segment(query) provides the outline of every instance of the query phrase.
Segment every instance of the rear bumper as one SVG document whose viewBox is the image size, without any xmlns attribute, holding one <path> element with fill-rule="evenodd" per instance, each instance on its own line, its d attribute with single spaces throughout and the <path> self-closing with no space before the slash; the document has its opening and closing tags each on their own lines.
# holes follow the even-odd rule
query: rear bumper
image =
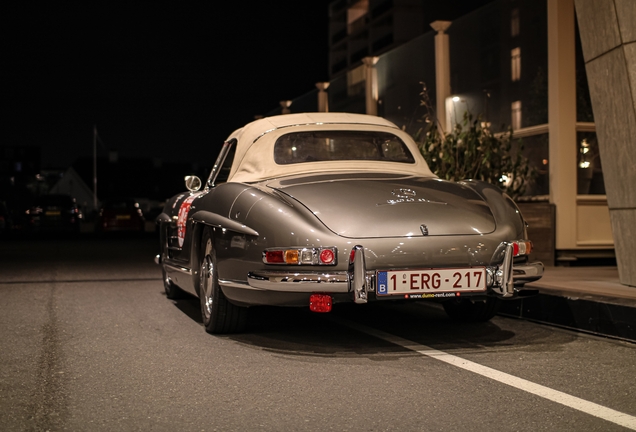
<svg viewBox="0 0 636 432">
<path fill-rule="evenodd" d="M 315 272 L 264 271 L 248 272 L 248 285 L 252 288 L 261 290 L 287 292 L 309 292 L 344 293 L 348 292 L 348 282 L 349 280 L 347 272 L 333 272 L 329 273 Z M 223 286 L 223 280 L 219 283 Z"/>
<path fill-rule="evenodd" d="M 376 271 L 367 271 L 365 264 L 363 248 L 357 247 L 347 272 L 313 272 L 260 270 L 248 273 L 247 284 L 220 280 L 219 285 L 230 288 L 243 288 L 260 291 L 286 293 L 302 293 L 306 294 L 315 292 L 341 294 L 348 293 L 355 303 L 366 303 L 370 292 L 376 292 Z M 545 271 L 542 262 L 533 262 L 514 265 L 510 253 L 505 253 L 503 263 L 499 265 L 486 267 L 488 277 L 487 288 L 487 293 L 507 298 L 514 297 L 526 284 L 540 279 Z"/>
<path fill-rule="evenodd" d="M 515 287 L 522 287 L 526 283 L 528 283 L 539 280 L 543 275 L 544 271 L 544 267 L 543 263 L 536 261 L 538 262 L 527 263 L 519 265 L 513 265 L 512 271 L 514 283 Z"/>
</svg>

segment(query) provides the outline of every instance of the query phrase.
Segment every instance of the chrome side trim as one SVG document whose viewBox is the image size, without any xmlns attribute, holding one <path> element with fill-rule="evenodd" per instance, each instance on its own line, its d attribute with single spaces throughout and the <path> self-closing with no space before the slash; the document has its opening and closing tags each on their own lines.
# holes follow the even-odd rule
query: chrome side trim
<svg viewBox="0 0 636 432">
<path fill-rule="evenodd" d="M 349 263 L 348 270 L 348 289 L 353 295 L 354 303 L 361 304 L 367 303 L 368 299 L 369 284 L 366 275 L 366 266 L 364 254 L 364 247 L 357 245 L 352 248 L 352 256 Z"/>
<path fill-rule="evenodd" d="M 218 282 L 220 286 L 225 287 L 232 288 L 256 290 L 261 290 L 250 286 L 247 282 L 238 282 L 240 281 L 227 280 L 219 279 Z"/>
<path fill-rule="evenodd" d="M 348 292 L 348 278 L 346 273 L 342 272 L 325 273 L 313 272 L 268 271 L 268 270 L 248 272 L 247 280 L 248 286 L 243 285 L 235 287 L 258 289 L 271 291 L 292 292 Z"/>
<path fill-rule="evenodd" d="M 258 232 L 245 225 L 215 213 L 203 210 L 199 210 L 192 214 L 190 218 L 194 223 L 200 223 L 222 229 L 226 229 L 235 232 L 251 236 L 258 237 Z"/>
<path fill-rule="evenodd" d="M 181 266 L 169 263 L 165 261 L 164 260 L 162 264 L 166 267 L 168 267 L 171 269 L 185 274 L 191 276 L 192 274 L 192 270 L 188 268 Z"/>
</svg>

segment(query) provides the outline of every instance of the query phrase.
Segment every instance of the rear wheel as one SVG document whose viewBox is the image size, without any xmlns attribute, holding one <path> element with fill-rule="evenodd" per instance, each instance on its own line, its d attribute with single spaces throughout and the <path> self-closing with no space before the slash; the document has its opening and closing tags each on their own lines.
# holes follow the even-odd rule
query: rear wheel
<svg viewBox="0 0 636 432">
<path fill-rule="evenodd" d="M 486 299 L 474 300 L 465 297 L 463 298 L 457 298 L 443 302 L 442 304 L 447 315 L 453 319 L 468 322 L 484 322 L 490 320 L 497 312 L 501 302 L 498 298 L 492 297 L 487 297 Z"/>
<path fill-rule="evenodd" d="M 212 228 L 205 228 L 201 244 L 202 246 L 200 268 L 200 278 L 199 295 L 201 304 L 202 318 L 204 326 L 207 332 L 215 334 L 226 333 L 233 333 L 243 331 L 246 325 L 247 317 L 247 308 L 237 306 L 229 302 L 223 293 L 218 283 L 218 274 L 215 251 L 213 245 L 212 232 Z"/>
</svg>

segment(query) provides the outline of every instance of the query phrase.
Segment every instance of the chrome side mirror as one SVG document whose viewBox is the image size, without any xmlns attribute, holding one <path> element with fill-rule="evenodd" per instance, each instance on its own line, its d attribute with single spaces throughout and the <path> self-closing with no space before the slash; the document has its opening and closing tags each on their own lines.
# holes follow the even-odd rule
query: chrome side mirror
<svg viewBox="0 0 636 432">
<path fill-rule="evenodd" d="M 187 189 L 192 192 L 198 191 L 201 187 L 202 183 L 199 177 L 197 176 L 186 176 L 185 179 L 185 184 Z"/>
</svg>

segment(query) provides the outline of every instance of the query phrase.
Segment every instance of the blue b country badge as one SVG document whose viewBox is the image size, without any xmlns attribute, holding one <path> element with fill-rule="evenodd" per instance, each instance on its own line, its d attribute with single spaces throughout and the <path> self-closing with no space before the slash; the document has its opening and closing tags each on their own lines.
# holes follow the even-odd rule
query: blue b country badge
<svg viewBox="0 0 636 432">
<path fill-rule="evenodd" d="M 377 283 L 377 293 L 380 295 L 384 295 L 388 293 L 387 284 L 387 272 L 378 272 Z"/>
</svg>

